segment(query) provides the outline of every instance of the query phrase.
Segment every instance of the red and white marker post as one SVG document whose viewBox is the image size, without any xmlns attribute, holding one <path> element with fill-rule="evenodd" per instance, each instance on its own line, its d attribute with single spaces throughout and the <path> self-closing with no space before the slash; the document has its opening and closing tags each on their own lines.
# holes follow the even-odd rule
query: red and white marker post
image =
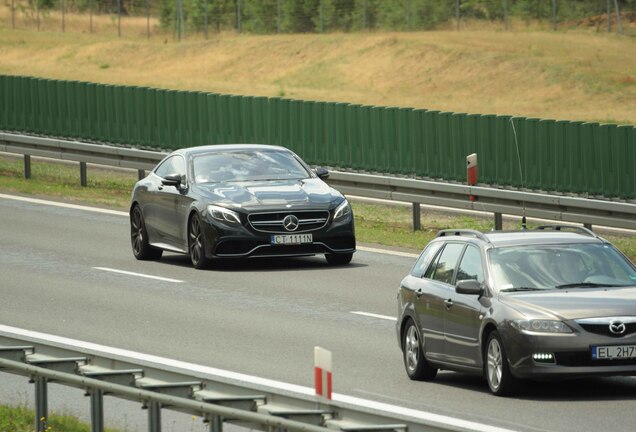
<svg viewBox="0 0 636 432">
<path fill-rule="evenodd" d="M 466 157 L 467 171 L 467 183 L 469 186 L 473 186 L 477 184 L 477 154 L 473 153 Z M 470 201 L 475 201 L 476 199 L 475 195 L 470 195 Z"/>
<path fill-rule="evenodd" d="M 315 383 L 315 392 L 317 396 L 322 397 L 328 400 L 332 400 L 332 356 L 331 352 L 320 347 L 314 347 L 314 361 Z"/>
</svg>

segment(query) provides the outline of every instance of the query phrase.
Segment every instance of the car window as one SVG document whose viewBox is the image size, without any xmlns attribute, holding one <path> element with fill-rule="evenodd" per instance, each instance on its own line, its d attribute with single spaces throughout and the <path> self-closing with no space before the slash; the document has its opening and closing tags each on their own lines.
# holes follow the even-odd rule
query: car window
<svg viewBox="0 0 636 432">
<path fill-rule="evenodd" d="M 489 259 L 496 285 L 500 289 L 508 290 L 523 287 L 528 287 L 540 289 L 553 289 L 557 287 L 584 283 L 611 286 L 621 286 L 634 285 L 636 278 L 636 271 L 633 265 L 614 248 L 610 245 L 597 243 L 583 243 L 581 244 L 519 246 L 491 249 L 489 253 Z"/>
<path fill-rule="evenodd" d="M 437 242 L 435 243 L 430 243 L 423 251 L 413 267 L 410 274 L 415 277 L 420 278 L 422 277 L 427 267 L 443 243 Z"/>
<path fill-rule="evenodd" d="M 196 156 L 193 161 L 194 178 L 197 183 L 263 180 L 305 179 L 312 176 L 292 153 L 284 150 L 242 150 L 240 151 L 213 152 Z"/>
<path fill-rule="evenodd" d="M 476 247 L 472 245 L 468 245 L 461 260 L 457 273 L 456 281 L 473 279 L 478 281 L 483 284 L 485 280 L 483 267 L 480 250 Z"/>
<path fill-rule="evenodd" d="M 433 262 L 429 267 L 427 274 L 432 279 L 451 284 L 453 279 L 453 274 L 460 256 L 465 245 L 462 243 L 447 243 L 439 255 L 438 259 Z"/>
<path fill-rule="evenodd" d="M 179 174 L 182 178 L 182 182 L 185 182 L 186 175 L 185 162 L 183 158 L 179 155 L 175 155 L 165 160 L 159 165 L 154 173 L 160 177 L 165 177 L 169 175 L 175 174 Z"/>
</svg>

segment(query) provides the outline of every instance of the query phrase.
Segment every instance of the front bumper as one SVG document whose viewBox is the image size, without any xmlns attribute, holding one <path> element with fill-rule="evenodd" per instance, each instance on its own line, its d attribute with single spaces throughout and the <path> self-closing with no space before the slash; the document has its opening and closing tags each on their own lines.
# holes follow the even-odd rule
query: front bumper
<svg viewBox="0 0 636 432">
<path fill-rule="evenodd" d="M 355 252 L 356 246 L 353 218 L 348 216 L 336 221 L 331 221 L 324 227 L 318 230 L 307 232 L 312 234 L 313 243 L 293 245 L 271 245 L 271 235 L 281 233 L 268 233 L 256 231 L 250 228 L 248 224 L 240 225 L 232 225 L 221 223 L 209 217 L 205 218 L 204 231 L 206 238 L 206 257 L 211 258 L 237 258 L 309 256 L 319 254 L 346 254 Z"/>
<path fill-rule="evenodd" d="M 509 327 L 505 332 L 500 332 L 507 352 L 511 372 L 515 377 L 533 379 L 555 379 L 574 378 L 586 376 L 605 376 L 636 375 L 636 359 L 594 360 L 591 355 L 591 346 L 616 345 L 636 345 L 636 336 L 632 335 L 624 338 L 616 338 L 586 333 L 576 332 L 569 334 L 525 334 Z M 535 361 L 532 356 L 537 353 L 553 353 L 553 361 L 549 362 Z"/>
</svg>

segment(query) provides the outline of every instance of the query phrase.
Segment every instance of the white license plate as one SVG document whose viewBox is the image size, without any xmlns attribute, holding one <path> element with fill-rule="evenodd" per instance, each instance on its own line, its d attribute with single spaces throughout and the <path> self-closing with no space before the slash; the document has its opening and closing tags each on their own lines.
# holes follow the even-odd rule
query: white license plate
<svg viewBox="0 0 636 432">
<path fill-rule="evenodd" d="M 636 345 L 622 345 L 618 346 L 592 346 L 592 360 L 613 359 L 632 359 L 636 358 Z"/>
<path fill-rule="evenodd" d="M 271 235 L 271 245 L 288 245 L 309 244 L 313 242 L 312 234 L 291 234 L 287 235 Z"/>
</svg>

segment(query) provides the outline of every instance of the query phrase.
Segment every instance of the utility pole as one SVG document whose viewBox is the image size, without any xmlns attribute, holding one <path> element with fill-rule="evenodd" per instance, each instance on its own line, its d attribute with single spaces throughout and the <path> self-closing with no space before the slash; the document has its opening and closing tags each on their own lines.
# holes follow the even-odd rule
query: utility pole
<svg viewBox="0 0 636 432">
<path fill-rule="evenodd" d="M 508 15 L 508 0 L 504 0 L 504 25 L 506 32 L 509 28 Z"/>
<path fill-rule="evenodd" d="M 614 0 L 615 9 L 617 18 L 617 22 L 618 30 L 620 34 L 623 34 L 623 31 L 621 21 L 620 12 L 618 2 L 617 0 Z"/>
<path fill-rule="evenodd" d="M 456 28 L 458 32 L 460 29 L 460 0 L 456 0 Z"/>
<path fill-rule="evenodd" d="M 323 33 L 324 29 L 323 22 L 323 0 L 320 0 L 319 21 L 320 19 L 320 33 Z"/>
<path fill-rule="evenodd" d="M 241 31 L 241 0 L 237 0 L 237 31 L 240 35 Z"/>
</svg>

